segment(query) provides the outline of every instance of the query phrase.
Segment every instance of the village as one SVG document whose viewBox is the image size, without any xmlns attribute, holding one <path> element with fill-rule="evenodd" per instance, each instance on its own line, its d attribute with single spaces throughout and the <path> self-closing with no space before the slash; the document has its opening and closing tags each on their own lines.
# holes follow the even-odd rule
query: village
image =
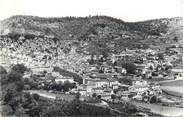
<svg viewBox="0 0 183 117">
<path fill-rule="evenodd" d="M 139 49 L 131 50 L 127 49 L 117 54 L 113 53 L 107 56 L 101 55 L 89 55 L 85 56 L 80 54 L 80 55 L 76 53 L 76 48 L 72 47 L 69 53 L 65 54 L 62 50 L 57 50 L 52 49 L 54 54 L 49 54 L 45 49 L 43 53 L 41 48 L 48 48 L 47 50 L 50 50 L 50 48 L 55 48 L 45 42 L 44 47 L 41 47 L 39 44 L 45 41 L 43 39 L 42 42 L 32 42 L 33 44 L 38 43 L 34 46 L 33 50 L 37 50 L 38 51 L 27 52 L 28 44 L 25 44 L 31 42 L 24 42 L 25 45 L 18 44 L 14 43 L 15 44 L 8 45 L 10 40 L 7 37 L 7 42 L 5 41 L 0 45 L 4 46 L 0 54 L 1 60 L 1 65 L 6 67 L 8 62 L 11 65 L 19 64 L 23 64 L 31 69 L 24 74 L 24 78 L 28 79 L 32 79 L 37 85 L 34 92 L 29 86 L 27 89 L 30 93 L 36 93 L 44 97 L 52 99 L 63 99 L 63 94 L 67 95 L 80 94 L 80 100 L 90 103 L 97 104 L 101 106 L 109 106 L 108 103 L 130 102 L 137 106 L 140 103 L 155 104 L 155 105 L 171 107 L 173 106 L 182 107 L 182 94 L 174 95 L 168 91 L 161 87 L 161 83 L 168 81 L 179 81 L 183 80 L 183 69 L 181 69 L 181 63 L 183 58 L 181 54 L 183 49 L 181 45 L 172 45 L 166 48 L 164 52 L 158 50 L 147 48 L 149 49 Z M 15 48 L 19 48 L 19 49 L 15 51 Z M 54 55 L 59 55 L 55 58 Z"/>
</svg>

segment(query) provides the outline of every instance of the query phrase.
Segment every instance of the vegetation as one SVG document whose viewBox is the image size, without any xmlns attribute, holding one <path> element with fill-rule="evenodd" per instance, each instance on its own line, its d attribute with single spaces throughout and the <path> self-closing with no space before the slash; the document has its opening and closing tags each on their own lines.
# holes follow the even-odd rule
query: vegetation
<svg viewBox="0 0 183 117">
<path fill-rule="evenodd" d="M 6 69 L 2 66 L 0 66 L 0 74 L 7 74 L 7 73 Z"/>
<path fill-rule="evenodd" d="M 124 63 L 122 63 L 122 67 L 126 69 L 127 73 L 132 74 L 134 74 L 136 69 L 136 67 L 134 63 L 126 62 Z"/>
<path fill-rule="evenodd" d="M 63 76 L 67 76 L 75 78 L 74 79 L 74 81 L 79 82 L 77 83 L 82 84 L 82 77 L 81 77 L 75 73 L 62 69 L 58 67 L 54 67 L 54 70 L 52 71 L 58 72 Z"/>
<path fill-rule="evenodd" d="M 29 94 L 24 93 L 23 94 L 24 84 L 22 77 L 23 74 L 21 73 L 25 72 L 26 69 L 21 69 L 23 68 L 27 68 L 21 65 L 14 65 L 11 70 L 7 73 L 3 75 L 1 75 L 1 79 L 2 93 L 2 99 L 3 103 L 2 104 L 4 108 L 2 108 L 3 110 L 3 116 L 15 115 L 18 116 L 25 116 L 26 114 L 24 107 L 24 105 L 32 105 L 34 102 L 34 98 L 29 95 Z"/>
<path fill-rule="evenodd" d="M 3 112 L 3 116 L 9 116 L 28 117 L 36 117 L 34 116 L 41 117 L 64 116 L 114 116 L 118 115 L 122 116 L 126 116 L 126 114 L 124 113 L 119 113 L 114 111 L 109 108 L 105 108 L 89 104 L 88 102 L 81 102 L 79 99 L 80 95 L 76 94 L 75 98 L 73 101 L 61 100 L 58 99 L 54 101 L 47 99 L 42 98 L 37 94 L 32 94 L 32 95 L 28 93 L 23 91 L 25 88 L 30 82 L 28 79 L 24 79 L 22 78 L 23 74 L 22 74 L 27 68 L 24 66 L 20 65 L 16 65 L 12 67 L 12 69 L 8 72 L 3 72 L 1 73 L 2 95 L 2 102 L 3 100 L 2 106 Z M 62 89 L 67 90 L 69 89 L 64 89 L 64 86 L 68 88 L 69 87 L 73 87 L 73 85 L 68 82 L 63 83 L 65 84 L 55 84 L 53 85 L 55 89 L 59 90 Z M 96 96 L 95 92 L 92 99 L 88 100 L 90 102 L 100 102 L 101 100 L 100 101 L 101 96 Z M 112 96 L 114 95 L 110 96 L 114 99 L 115 99 L 116 95 Z M 7 71 L 3 68 L 2 66 L 3 71 Z"/>
<path fill-rule="evenodd" d="M 181 22 L 182 18 L 162 19 L 152 20 L 141 22 L 132 23 L 128 22 L 125 22 L 121 20 L 106 16 L 79 17 L 74 17 L 52 18 L 46 18 L 30 16 L 18 16 L 14 16 L 7 19 L 1 22 L 3 26 L 9 29 L 15 29 L 8 34 L 9 38 L 19 40 L 20 36 L 24 36 L 25 40 L 35 39 L 36 37 L 43 38 L 45 35 L 50 36 L 54 36 L 53 40 L 56 42 L 70 41 L 70 42 L 74 41 L 78 41 L 80 52 L 84 52 L 86 51 L 90 53 L 97 54 L 101 54 L 104 52 L 111 53 L 109 52 L 114 52 L 118 53 L 127 48 L 131 49 L 132 48 L 148 48 L 150 44 L 159 45 L 165 41 L 162 38 L 158 42 L 156 38 L 161 37 L 161 34 L 166 34 L 169 30 L 171 22 L 175 24 L 180 20 Z M 174 37 L 167 37 L 168 39 L 172 39 L 178 41 L 180 40 L 176 32 L 172 32 L 175 33 Z M 69 46 L 66 46 L 63 48 L 65 53 L 67 53 L 71 50 Z M 87 43 L 87 47 L 82 45 L 83 41 Z M 20 24 L 18 28 L 17 24 Z M 20 29 L 25 31 L 19 31 Z"/>
<path fill-rule="evenodd" d="M 63 82 L 65 83 L 59 82 L 61 83 L 57 83 L 45 84 L 43 87 L 43 89 L 48 90 L 61 91 L 66 92 L 73 88 L 76 88 L 76 84 L 75 83 L 71 83 L 68 81 Z"/>
<path fill-rule="evenodd" d="M 13 72 L 14 71 L 18 73 L 24 74 L 23 73 L 28 70 L 23 64 L 18 64 L 12 67 Z"/>
<path fill-rule="evenodd" d="M 58 18 L 44 18 L 29 16 L 14 16 L 1 22 L 5 29 L 12 29 L 9 34 L 0 36 L 1 41 L 7 44 L 0 43 L 0 46 L 6 48 L 6 46 L 16 42 L 20 49 L 21 47 L 24 53 L 26 50 L 26 55 L 35 59 L 35 54 L 29 54 L 34 52 L 35 48 L 41 53 L 46 52 L 54 57 L 59 56 L 58 49 L 61 49 L 66 55 L 69 54 L 73 46 L 76 46 L 76 52 L 80 53 L 84 53 L 84 56 L 91 55 L 102 55 L 106 57 L 112 53 L 119 53 L 124 50 L 128 49 L 141 48 L 143 49 L 152 46 L 160 45 L 166 41 L 173 39 L 174 42 L 179 42 L 179 36 L 177 36 L 176 31 L 182 31 L 180 30 L 176 30 L 177 27 L 173 27 L 175 32 L 169 32 L 171 27 L 171 22 L 176 23 L 177 21 L 183 19 L 165 19 L 153 20 L 142 22 L 131 23 L 110 17 L 104 16 L 97 16 L 81 18 L 72 17 Z M 19 117 L 33 116 L 31 117 L 69 116 L 111 116 L 118 115 L 122 116 L 128 115 L 138 112 L 137 108 L 129 103 L 125 104 L 110 104 L 111 107 L 125 113 L 117 114 L 110 109 L 96 106 L 79 101 L 79 94 L 75 100 L 70 102 L 63 100 L 58 100 L 54 101 L 46 99 L 42 99 L 36 94 L 31 95 L 23 90 L 40 89 L 42 88 L 48 90 L 62 91 L 67 92 L 70 88 L 74 88 L 76 85 L 68 82 L 62 83 L 45 83 L 45 85 L 41 87 L 41 83 L 37 81 L 37 77 L 32 75 L 32 79 L 23 79 L 23 74 L 28 70 L 23 64 L 17 64 L 8 71 L 4 68 L 0 66 L 0 74 L 2 90 L 2 97 L 3 116 L 9 116 L 14 115 Z M 75 73 L 56 67 L 53 70 L 64 76 L 73 77 L 76 82 L 82 85 L 82 78 Z M 128 74 L 134 74 L 136 69 L 134 62 L 123 62 L 122 67 L 126 69 Z M 120 82 L 124 82 L 126 84 L 131 84 L 131 79 L 125 78 L 127 79 L 119 79 Z M 25 40 L 30 45 L 37 45 L 40 47 L 34 47 L 20 46 L 24 44 Z M 157 99 L 156 97 L 152 97 L 149 103 L 155 103 Z M 166 40 L 162 39 L 161 34 L 169 34 Z M 158 54 L 159 58 L 163 60 L 164 58 L 163 54 Z M 50 58 L 49 59 L 53 57 L 45 55 L 42 59 Z M 116 95 L 111 95 L 112 100 L 116 100 Z M 92 95 L 99 100 L 101 96 Z M 96 62 L 92 59 L 89 64 L 93 64 Z M 9 48 L 16 52 L 17 48 Z M 46 48 L 41 46 L 44 41 Z M 102 58 L 98 63 L 103 62 Z M 46 44 L 50 45 L 48 49 Z M 53 38 L 49 38 L 49 36 L 53 36 Z M 152 74 L 156 76 L 155 72 Z M 1 33 L 5 32 L 0 30 Z M 51 40 L 53 43 L 50 44 Z"/>
</svg>

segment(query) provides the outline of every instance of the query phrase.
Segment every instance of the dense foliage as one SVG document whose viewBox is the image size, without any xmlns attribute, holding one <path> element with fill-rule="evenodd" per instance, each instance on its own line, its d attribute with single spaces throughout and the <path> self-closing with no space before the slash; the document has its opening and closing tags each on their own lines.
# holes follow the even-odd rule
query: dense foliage
<svg viewBox="0 0 183 117">
<path fill-rule="evenodd" d="M 74 79 L 74 81 L 79 82 L 77 83 L 82 84 L 82 77 L 78 75 L 75 73 L 62 69 L 58 67 L 54 67 L 54 70 L 52 71 L 58 72 L 63 76 L 67 76 L 75 78 Z"/>
<path fill-rule="evenodd" d="M 89 104 L 85 102 L 81 102 L 79 99 L 80 95 L 76 95 L 76 98 L 72 101 L 61 100 L 57 100 L 53 101 L 54 100 L 46 99 L 41 97 L 37 94 L 32 94 L 32 95 L 29 93 L 24 91 L 27 84 L 31 84 L 29 80 L 22 77 L 23 76 L 22 72 L 23 73 L 28 69 L 24 66 L 19 64 L 14 66 L 13 66 L 9 72 L 5 72 L 6 70 L 2 67 L 3 71 L 0 76 L 1 76 L 2 92 L 2 102 L 3 116 L 8 116 L 29 117 L 36 117 L 34 116 L 41 117 L 64 116 L 110 116 L 119 115 L 119 113 L 113 112 L 113 110 Z M 66 85 L 70 85 L 72 84 L 66 83 L 64 84 Z"/>
</svg>

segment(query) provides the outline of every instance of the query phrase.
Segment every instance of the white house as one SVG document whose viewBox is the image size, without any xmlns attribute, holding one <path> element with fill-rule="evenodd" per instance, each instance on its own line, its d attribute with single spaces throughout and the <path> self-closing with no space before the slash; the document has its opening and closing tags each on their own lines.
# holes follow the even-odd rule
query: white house
<svg viewBox="0 0 183 117">
<path fill-rule="evenodd" d="M 147 81 L 143 80 L 134 80 L 133 82 L 132 80 L 132 85 L 135 86 L 144 86 L 148 85 Z"/>
<path fill-rule="evenodd" d="M 63 83 L 67 81 L 71 83 L 74 83 L 75 82 L 73 77 L 66 77 L 58 78 L 59 77 L 55 78 L 55 82 L 57 83 L 62 82 Z"/>
<path fill-rule="evenodd" d="M 100 94 L 103 93 L 104 89 L 103 91 L 103 88 L 97 87 L 98 88 L 94 88 L 92 89 L 92 93 Z"/>
<path fill-rule="evenodd" d="M 84 89 L 79 89 L 78 92 L 79 92 L 81 96 L 86 96 L 87 95 L 87 91 Z"/>
<path fill-rule="evenodd" d="M 100 79 L 95 82 L 97 87 L 102 87 L 109 86 L 109 81 L 106 79 Z"/>
<path fill-rule="evenodd" d="M 88 85 L 89 84 L 95 84 L 96 87 L 102 87 L 107 85 L 108 87 L 109 83 L 107 79 L 97 79 L 85 78 L 84 81 L 84 83 Z"/>
<path fill-rule="evenodd" d="M 59 74 L 61 73 L 57 72 L 52 72 L 52 76 L 58 78 L 63 78 L 63 76 Z"/>
<path fill-rule="evenodd" d="M 149 89 L 148 86 L 131 86 L 128 88 L 129 92 L 131 92 L 142 93 L 148 90 Z"/>
</svg>

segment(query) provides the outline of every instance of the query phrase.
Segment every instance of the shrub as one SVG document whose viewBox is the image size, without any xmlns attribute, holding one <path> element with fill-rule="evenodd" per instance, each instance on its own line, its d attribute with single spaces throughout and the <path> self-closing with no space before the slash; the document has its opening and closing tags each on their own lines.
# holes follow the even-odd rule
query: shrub
<svg viewBox="0 0 183 117">
<path fill-rule="evenodd" d="M 6 69 L 2 66 L 0 66 L 0 74 L 7 74 L 7 73 Z"/>
<path fill-rule="evenodd" d="M 134 74 L 136 69 L 136 67 L 134 63 L 122 63 L 122 67 L 126 69 L 127 71 L 127 73 L 132 74 Z"/>
<path fill-rule="evenodd" d="M 23 73 L 22 74 L 26 71 L 29 70 L 22 64 L 15 64 L 17 65 L 13 66 L 11 70 L 13 70 L 19 73 Z"/>
</svg>

